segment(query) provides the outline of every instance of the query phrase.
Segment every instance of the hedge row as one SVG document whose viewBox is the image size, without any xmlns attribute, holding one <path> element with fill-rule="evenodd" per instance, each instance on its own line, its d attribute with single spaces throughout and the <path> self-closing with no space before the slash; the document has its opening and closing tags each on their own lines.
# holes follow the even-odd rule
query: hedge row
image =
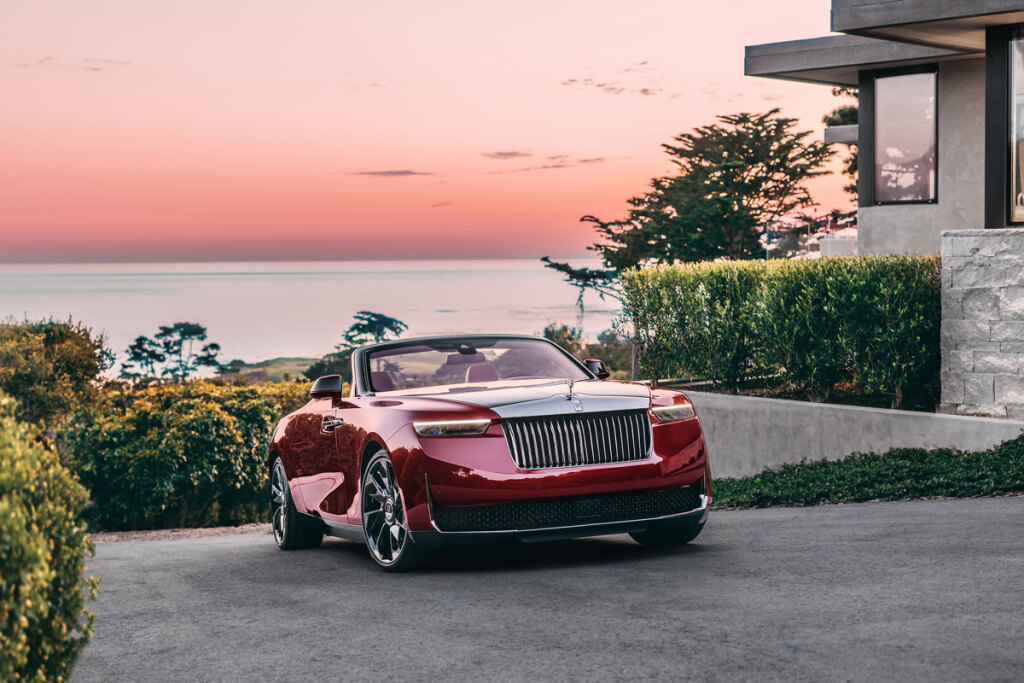
<svg viewBox="0 0 1024 683">
<path fill-rule="evenodd" d="M 89 520 L 101 528 L 114 530 L 233 525 L 266 519 L 268 474 L 265 464 L 268 438 L 280 417 L 308 401 L 308 384 L 289 383 L 239 387 L 197 381 L 180 384 L 163 384 L 133 390 L 124 387 L 107 389 L 96 404 L 77 410 L 59 436 L 60 452 L 91 493 L 93 504 L 89 512 Z"/>
<path fill-rule="evenodd" d="M 940 261 L 938 257 L 902 256 L 872 256 L 867 257 L 687 264 L 629 271 L 623 275 L 624 311 L 633 326 L 641 374 L 651 378 L 687 378 L 711 380 L 735 392 L 752 377 L 776 376 L 779 384 L 792 383 L 814 400 L 827 400 L 837 382 L 850 382 L 891 395 L 894 408 L 900 406 L 906 387 L 934 382 L 940 366 L 939 336 L 940 316 Z"/>
<path fill-rule="evenodd" d="M 719 506 L 749 508 L 753 507 L 796 506 L 876 500 L 895 500 L 935 496 L 952 497 L 994 496 L 1012 492 L 1024 492 L 1024 435 L 988 450 L 979 452 L 961 452 L 948 449 L 893 449 L 884 454 L 852 455 L 837 461 L 822 461 L 787 466 L 742 479 L 719 479 L 714 482 L 714 503 Z"/>
<path fill-rule="evenodd" d="M 94 578 L 84 579 L 85 557 L 92 554 L 93 546 L 80 515 L 88 499 L 88 493 L 60 463 L 56 454 L 41 441 L 36 427 L 14 420 L 16 405 L 14 400 L 0 393 L 0 681 L 58 681 L 67 679 L 71 665 L 91 638 L 94 616 L 85 610 L 85 601 L 95 599 L 98 583 Z"/>
</svg>

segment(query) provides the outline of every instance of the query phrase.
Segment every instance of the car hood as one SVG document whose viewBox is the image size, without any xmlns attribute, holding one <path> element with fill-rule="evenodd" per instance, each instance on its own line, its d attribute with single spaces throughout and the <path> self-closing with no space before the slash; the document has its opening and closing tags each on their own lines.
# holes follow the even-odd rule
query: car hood
<svg viewBox="0 0 1024 683">
<path fill-rule="evenodd" d="M 491 409 L 502 418 L 644 409 L 650 408 L 651 396 L 650 388 L 643 384 L 594 380 L 582 380 L 574 382 L 570 394 L 569 381 L 560 380 L 550 382 L 530 383 L 502 382 L 478 389 L 449 391 L 442 394 L 432 394 L 431 398 L 462 402 Z"/>
</svg>

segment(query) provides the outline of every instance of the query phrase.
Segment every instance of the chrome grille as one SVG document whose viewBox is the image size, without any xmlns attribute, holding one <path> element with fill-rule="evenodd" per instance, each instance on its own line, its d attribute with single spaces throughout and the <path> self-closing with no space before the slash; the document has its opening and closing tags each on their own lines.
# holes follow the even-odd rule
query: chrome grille
<svg viewBox="0 0 1024 683">
<path fill-rule="evenodd" d="M 646 410 L 574 415 L 503 419 L 504 432 L 515 464 L 522 469 L 532 469 L 627 462 L 645 459 L 650 452 L 652 435 L 650 421 Z"/>
</svg>

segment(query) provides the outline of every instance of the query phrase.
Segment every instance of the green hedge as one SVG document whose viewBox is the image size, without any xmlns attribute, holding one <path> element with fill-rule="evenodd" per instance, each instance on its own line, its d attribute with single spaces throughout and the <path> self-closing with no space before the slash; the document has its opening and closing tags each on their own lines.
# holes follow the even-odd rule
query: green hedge
<svg viewBox="0 0 1024 683">
<path fill-rule="evenodd" d="M 623 275 L 624 310 L 633 325 L 641 374 L 652 379 L 678 377 L 711 380 L 735 392 L 752 377 L 776 376 L 778 384 L 792 383 L 814 400 L 826 400 L 837 382 L 850 382 L 891 395 L 894 407 L 900 405 L 907 387 L 932 383 L 939 369 L 940 262 L 938 257 L 902 256 L 866 257 L 686 264 L 629 271 Z"/>
<path fill-rule="evenodd" d="M 944 496 L 949 497 L 993 496 L 1011 492 L 1024 492 L 1024 435 L 986 451 L 966 453 L 947 449 L 893 449 L 884 454 L 852 455 L 837 461 L 822 461 L 787 466 L 742 479 L 722 479 L 714 481 L 713 494 L 715 506 L 742 507 L 801 506 L 818 504 Z"/>
<path fill-rule="evenodd" d="M 38 681 L 65 680 L 75 659 L 91 638 L 94 616 L 85 610 L 85 601 L 95 599 L 98 586 L 96 579 L 84 579 L 85 557 L 92 554 L 93 545 L 79 516 L 88 499 L 88 493 L 59 462 L 56 453 L 43 446 L 34 427 L 14 420 L 15 400 L 0 394 L 0 681 Z"/>
<path fill-rule="evenodd" d="M 232 525 L 266 519 L 268 474 L 265 464 L 268 440 L 279 417 L 308 401 L 308 384 L 263 384 L 251 387 L 225 386 L 198 381 L 181 384 L 165 384 L 136 389 L 110 388 L 96 405 L 79 410 L 59 436 L 61 452 L 89 489 L 93 503 L 89 519 L 104 529 L 140 529 Z"/>
<path fill-rule="evenodd" d="M 95 400 L 99 391 L 101 373 L 113 361 L 102 336 L 94 336 L 90 329 L 80 323 L 49 320 L 30 322 L 15 322 L 9 319 L 0 324 L 0 390 L 17 400 L 17 419 L 41 425 L 45 428 L 56 428 L 77 405 Z"/>
</svg>

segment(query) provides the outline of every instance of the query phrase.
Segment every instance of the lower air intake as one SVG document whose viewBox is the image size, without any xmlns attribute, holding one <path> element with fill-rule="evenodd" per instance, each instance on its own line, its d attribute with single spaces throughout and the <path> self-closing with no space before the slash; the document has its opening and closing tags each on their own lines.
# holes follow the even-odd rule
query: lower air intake
<svg viewBox="0 0 1024 683">
<path fill-rule="evenodd" d="M 536 529 L 648 519 L 692 511 L 701 506 L 700 492 L 697 487 L 686 487 L 680 489 L 645 491 L 484 506 L 439 507 L 434 509 L 434 520 L 441 531 L 499 531 Z"/>
</svg>

